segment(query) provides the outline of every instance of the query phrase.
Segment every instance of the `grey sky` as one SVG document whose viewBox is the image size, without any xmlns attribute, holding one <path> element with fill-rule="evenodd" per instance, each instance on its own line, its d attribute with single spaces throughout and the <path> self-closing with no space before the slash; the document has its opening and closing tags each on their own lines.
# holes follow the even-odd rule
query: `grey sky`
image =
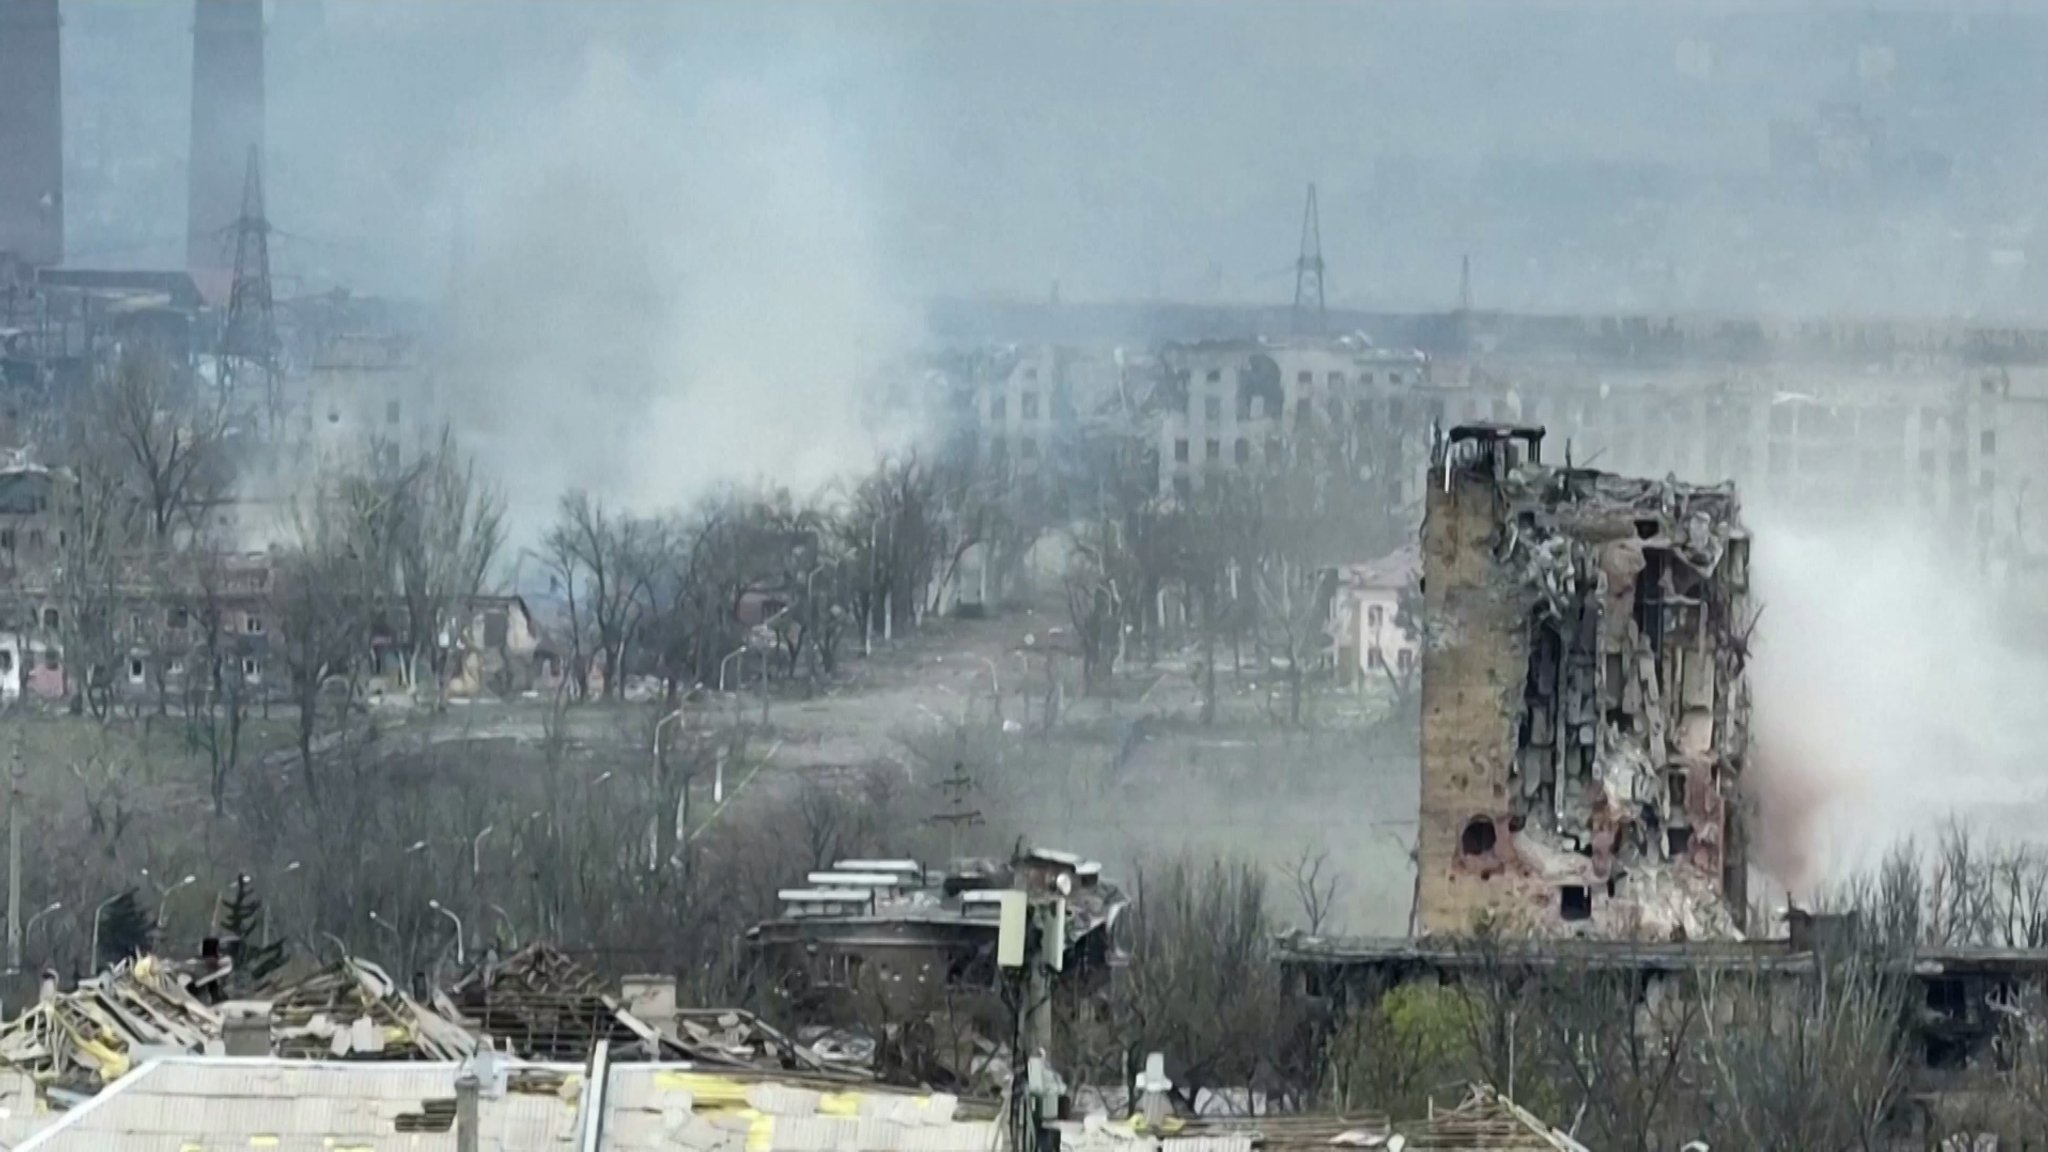
<svg viewBox="0 0 2048 1152">
<path fill-rule="evenodd" d="M 1480 301 L 1515 307 L 1681 307 L 1922 312 L 2015 309 L 2040 294 L 2030 275 L 1984 270 L 1988 249 L 2025 245 L 2041 153 L 2034 131 L 2048 86 L 2038 66 L 2048 16 L 1999 14 L 1993 5 L 1671 4 L 1197 3 L 695 4 L 446 0 L 272 0 L 271 202 L 283 264 L 311 280 L 432 297 L 446 280 L 449 219 L 478 139 L 505 140 L 574 92 L 598 55 L 637 74 L 659 114 L 686 123 L 728 81 L 828 109 L 830 131 L 858 158 L 872 235 L 896 282 L 924 291 L 1043 295 L 1056 277 L 1068 299 L 1285 296 L 1304 184 L 1320 182 L 1331 290 L 1340 302 L 1428 306 L 1454 298 L 1458 253 L 1473 251 Z M 104 263 L 173 260 L 182 206 L 190 10 L 181 1 L 66 0 L 73 250 Z M 1787 191 L 1768 175 L 1771 121 L 1812 117 L 1823 102 L 1854 102 L 1881 121 L 1888 148 L 1945 160 L 1943 179 L 1843 201 Z"/>
</svg>

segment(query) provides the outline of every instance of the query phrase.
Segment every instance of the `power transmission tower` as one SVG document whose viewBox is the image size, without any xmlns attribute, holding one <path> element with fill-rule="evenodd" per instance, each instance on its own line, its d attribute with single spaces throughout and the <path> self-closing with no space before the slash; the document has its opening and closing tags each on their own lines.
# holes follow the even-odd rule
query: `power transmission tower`
<svg viewBox="0 0 2048 1152">
<path fill-rule="evenodd" d="M 222 326 L 218 357 L 222 402 L 231 406 L 237 401 L 236 392 L 254 384 L 260 387 L 268 417 L 274 427 L 279 415 L 278 376 L 278 345 L 268 247 L 269 224 L 265 212 L 259 149 L 250 147 L 242 205 L 234 225 L 235 257 L 227 315 Z"/>
<path fill-rule="evenodd" d="M 1302 225 L 1293 308 L 1293 321 L 1297 333 L 1323 331 L 1325 318 L 1324 263 L 1320 243 L 1320 231 L 1316 187 L 1312 182 L 1308 185 L 1306 202 Z"/>
</svg>

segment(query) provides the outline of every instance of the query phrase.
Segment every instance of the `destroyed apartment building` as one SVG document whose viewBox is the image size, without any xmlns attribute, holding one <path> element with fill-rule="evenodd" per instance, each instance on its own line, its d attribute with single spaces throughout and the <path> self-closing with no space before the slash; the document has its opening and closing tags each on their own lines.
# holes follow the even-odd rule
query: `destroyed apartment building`
<svg viewBox="0 0 2048 1152">
<path fill-rule="evenodd" d="M 1063 986 L 1082 994 L 1099 988 L 1115 955 L 1114 928 L 1127 903 L 1120 889 L 1103 878 L 1101 863 L 1051 849 L 1023 848 L 1010 860 L 961 859 L 940 870 L 913 860 L 841 860 L 830 871 L 809 873 L 805 887 L 781 890 L 782 915 L 749 929 L 748 940 L 770 995 L 791 1005 L 802 1015 L 858 1024 L 869 1001 L 877 995 L 898 1009 L 913 1008 L 956 991 L 975 990 L 993 994 L 997 986 L 997 949 L 1004 893 L 1020 891 L 1035 899 L 1059 899 L 1064 909 Z"/>
<path fill-rule="evenodd" d="M 1457 427 L 1435 438 L 1423 536 L 1425 645 L 1417 919 L 1423 935 L 1467 933 L 1483 922 L 1507 934 L 1673 940 L 1740 937 L 1746 905 L 1746 855 L 1737 794 L 1747 746 L 1748 543 L 1733 485 L 1702 486 L 1542 464 L 1542 428 L 1489 424 Z"/>
</svg>

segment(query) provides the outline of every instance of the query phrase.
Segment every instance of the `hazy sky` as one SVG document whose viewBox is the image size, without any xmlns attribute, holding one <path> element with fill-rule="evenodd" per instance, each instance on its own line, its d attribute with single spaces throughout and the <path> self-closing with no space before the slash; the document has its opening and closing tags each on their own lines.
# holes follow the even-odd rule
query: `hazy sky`
<svg viewBox="0 0 2048 1152">
<path fill-rule="evenodd" d="M 473 195 L 481 142 L 500 149 L 584 88 L 594 66 L 631 77 L 635 118 L 675 127 L 652 147 L 700 177 L 721 158 L 696 138 L 720 93 L 742 83 L 765 101 L 817 108 L 802 131 L 829 137 L 868 208 L 857 226 L 905 290 L 1043 296 L 1057 277 L 1066 299 L 1286 297 L 1305 184 L 1320 182 L 1330 289 L 1339 303 L 1441 305 L 1455 298 L 1458 254 L 1471 250 L 1481 302 L 1517 307 L 1653 306 L 1919 312 L 2001 308 L 2032 289 L 2029 275 L 1986 263 L 2031 234 L 2048 17 L 2000 15 L 1995 5 L 1502 3 L 989 3 L 813 4 L 470 0 L 272 0 L 270 197 L 284 266 L 313 280 L 432 297 L 445 285 L 453 204 Z M 189 6 L 179 0 L 65 0 L 73 249 L 100 262 L 172 261 L 180 232 L 190 59 Z M 1934 155 L 1944 175 L 1821 198 L 1769 178 L 1771 121 L 1809 119 L 1828 102 L 1851 102 L 1878 119 L 1887 156 Z M 808 189 L 826 207 L 835 188 Z"/>
</svg>

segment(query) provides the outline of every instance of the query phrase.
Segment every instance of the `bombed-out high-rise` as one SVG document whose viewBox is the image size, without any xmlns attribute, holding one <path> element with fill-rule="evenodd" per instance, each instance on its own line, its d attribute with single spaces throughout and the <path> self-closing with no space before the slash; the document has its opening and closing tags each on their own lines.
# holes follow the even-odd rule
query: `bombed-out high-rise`
<svg viewBox="0 0 2048 1152">
<path fill-rule="evenodd" d="M 1486 920 L 1508 934 L 1609 936 L 1672 941 L 1735 935 L 1745 921 L 1747 862 L 1739 784 L 1748 753 L 1749 544 L 1734 487 L 1632 478 L 1541 462 L 1541 428 L 1485 423 L 1442 433 L 1433 449 L 1423 534 L 1424 643 L 1418 916 L 1424 934 L 1459 934 Z"/>
</svg>

